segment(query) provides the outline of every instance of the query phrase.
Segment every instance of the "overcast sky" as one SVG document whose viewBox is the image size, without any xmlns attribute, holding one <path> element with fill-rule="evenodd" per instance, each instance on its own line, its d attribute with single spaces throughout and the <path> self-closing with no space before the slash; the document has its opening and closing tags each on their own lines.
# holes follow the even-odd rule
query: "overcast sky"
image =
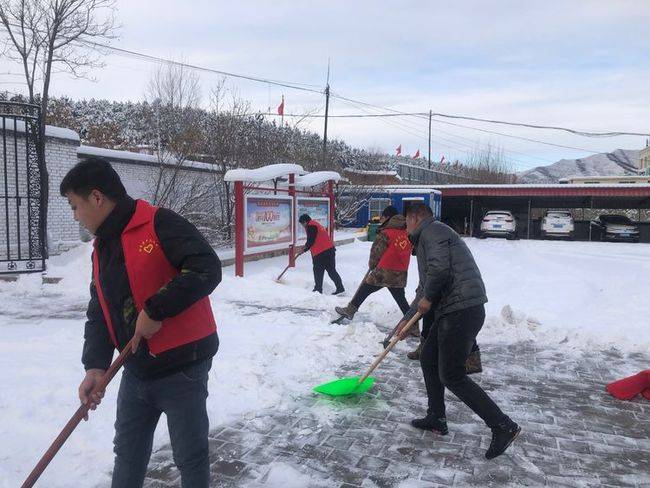
<svg viewBox="0 0 650 488">
<path fill-rule="evenodd" d="M 433 111 L 593 130 L 620 130 L 650 132 L 650 0 L 585 1 L 391 1 L 207 1 L 119 0 L 117 18 L 122 25 L 115 46 L 226 71 L 310 85 L 319 90 L 325 85 L 328 57 L 331 61 L 331 91 L 336 94 L 401 111 Z M 454 123 L 580 148 L 563 149 L 434 122 L 432 160 L 462 158 L 476 145 L 495 144 L 504 148 L 519 170 L 616 148 L 639 149 L 645 144 L 643 137 L 589 139 L 560 133 L 458 121 Z M 141 100 L 156 64 L 109 54 L 104 68 L 93 73 L 95 82 L 58 75 L 53 82 L 52 93 L 78 99 Z M 416 118 L 391 119 L 331 119 L 329 127 L 330 135 L 362 148 L 380 148 L 390 153 L 401 143 L 404 154 L 413 154 L 418 148 L 426 158 L 428 120 Z M 275 110 L 284 93 L 287 113 L 324 112 L 324 96 L 241 80 L 228 81 L 258 111 Z M 18 66 L 0 60 L 0 89 L 21 90 Z M 333 98 L 329 114 L 362 113 L 361 108 Z M 200 74 L 204 104 L 219 76 Z M 323 119 L 311 119 L 300 126 L 322 133 Z"/>
</svg>

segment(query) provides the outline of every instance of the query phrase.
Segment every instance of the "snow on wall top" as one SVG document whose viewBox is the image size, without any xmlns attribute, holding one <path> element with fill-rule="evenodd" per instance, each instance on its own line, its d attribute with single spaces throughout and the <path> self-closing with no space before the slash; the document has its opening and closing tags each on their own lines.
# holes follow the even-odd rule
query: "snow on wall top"
<svg viewBox="0 0 650 488">
<path fill-rule="evenodd" d="M 296 185 L 304 187 L 311 186 L 315 186 L 331 180 L 337 182 L 342 178 L 338 172 L 330 171 L 320 171 L 316 172 L 310 173 L 300 176 L 296 180 Z"/>
<path fill-rule="evenodd" d="M 158 156 L 125 151 L 101 148 L 90 146 L 81 145 L 77 150 L 77 156 L 91 156 L 102 157 L 107 159 L 116 160 L 140 161 L 142 162 L 159 164 L 160 162 Z M 190 167 L 203 170 L 213 170 L 214 166 L 208 163 L 193 161 L 183 161 L 183 167 Z M 174 164 L 175 161 L 163 161 L 163 163 Z"/>
<path fill-rule="evenodd" d="M 76 141 L 80 141 L 79 135 L 74 131 L 70 129 L 54 126 L 46 125 L 45 130 L 45 136 L 60 139 Z M 5 131 L 14 131 L 14 127 L 17 133 L 25 133 L 25 121 L 15 120 L 15 127 L 13 121 L 11 122 L 7 121 L 5 127 Z"/>
<path fill-rule="evenodd" d="M 227 171 L 223 180 L 232 182 L 239 181 L 245 181 L 260 182 L 267 181 L 292 174 L 304 174 L 305 172 L 301 165 L 282 163 L 280 164 L 274 164 L 255 169 L 236 169 Z"/>
</svg>

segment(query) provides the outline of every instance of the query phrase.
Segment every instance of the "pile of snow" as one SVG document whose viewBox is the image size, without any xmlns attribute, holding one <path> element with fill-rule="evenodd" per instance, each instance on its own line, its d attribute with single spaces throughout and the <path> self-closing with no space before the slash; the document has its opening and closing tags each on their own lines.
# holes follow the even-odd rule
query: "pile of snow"
<svg viewBox="0 0 650 488">
<path fill-rule="evenodd" d="M 536 241 L 508 241 L 501 239 L 467 239 L 468 243 L 479 265 L 486 284 L 489 301 L 486 307 L 488 317 L 480 337 L 482 341 L 511 342 L 518 340 L 533 340 L 539 343 L 552 345 L 561 344 L 563 348 L 582 350 L 616 348 L 628 352 L 650 350 L 650 316 L 647 303 L 650 287 L 647 277 L 650 272 L 650 244 Z"/>
<path fill-rule="evenodd" d="M 234 267 L 224 268 L 224 279 L 211 298 L 218 322 L 221 346 L 210 373 L 208 410 L 212 427 L 240 419 L 255 420 L 256 413 L 270 407 L 281 411 L 291 408 L 294 398 L 311 394 L 312 386 L 331 379 L 343 364 L 370 363 L 383 336 L 376 326 L 393 326 L 401 316 L 387 289 L 371 295 L 350 326 L 330 326 L 333 306 L 346 303 L 364 274 L 371 243 L 359 242 L 338 248 L 337 263 L 348 290 L 348 297 L 312 294 L 313 278 L 309 256 L 300 257 L 297 268 L 288 271 L 281 285 L 273 281 L 286 263 L 286 256 L 247 264 L 245 278 L 233 278 Z M 650 290 L 649 245 L 597 243 L 487 240 L 467 239 L 485 278 L 489 299 L 486 324 L 479 336 L 479 344 L 530 340 L 567 353 L 614 347 L 626 352 L 650 350 L 650 316 L 646 305 Z M 0 283 L 0 487 L 17 487 L 78 405 L 76 389 L 83 376 L 80 360 L 90 272 L 90 244 L 50 260 L 49 274 L 65 278 L 57 285 L 42 285 L 39 276 L 24 276 L 16 283 Z M 41 486 L 55 487 L 108 485 L 113 461 L 112 444 L 118 378 L 109 386 L 103 405 L 76 430 L 42 477 Z M 291 478 L 298 487 L 307 483 L 287 466 L 277 464 L 268 474 L 270 480 Z M 412 298 L 417 281 L 417 266 L 412 260 L 407 295 Z M 168 441 L 166 423 L 161 421 L 155 436 L 156 447 Z M 326 422 L 327 412 L 314 412 Z M 334 289 L 326 277 L 326 292 Z M 402 353 L 409 344 L 398 345 Z"/>
</svg>

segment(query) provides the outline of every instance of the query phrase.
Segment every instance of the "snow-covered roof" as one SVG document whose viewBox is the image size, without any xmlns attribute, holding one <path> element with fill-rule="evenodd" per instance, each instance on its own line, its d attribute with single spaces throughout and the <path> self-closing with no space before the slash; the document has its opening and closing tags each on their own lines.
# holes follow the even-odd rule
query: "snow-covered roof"
<svg viewBox="0 0 650 488">
<path fill-rule="evenodd" d="M 474 188 L 479 189 L 498 189 L 509 188 L 522 189 L 545 188 L 607 188 L 611 187 L 618 188 L 631 188 L 650 187 L 650 184 L 642 184 L 644 183 L 632 184 L 602 183 L 596 184 L 566 184 L 558 183 L 556 184 L 461 184 L 409 185 L 407 188 L 399 185 L 380 185 L 377 187 L 387 190 L 393 189 L 398 190 L 405 188 L 416 189 L 470 189 Z"/>
<path fill-rule="evenodd" d="M 381 171 L 369 170 L 347 169 L 346 167 L 345 172 L 358 174 L 369 175 L 393 176 L 395 176 L 399 177 L 398 173 L 395 171 Z"/>
<path fill-rule="evenodd" d="M 452 176 L 459 177 L 459 175 L 455 175 L 451 173 L 439 169 L 439 163 L 437 162 L 431 163 L 436 165 L 436 167 L 429 168 L 427 167 L 402 162 L 398 162 L 397 165 L 422 170 L 439 174 L 443 174 Z"/>
<path fill-rule="evenodd" d="M 236 169 L 227 171 L 223 180 L 232 182 L 239 181 L 243 181 L 260 182 L 267 181 L 292 174 L 300 175 L 305 173 L 304 169 L 300 165 L 294 164 L 283 163 L 264 166 L 256 169 Z"/>
<path fill-rule="evenodd" d="M 604 180 L 609 181 L 634 181 L 637 179 L 641 179 L 643 180 L 648 178 L 648 176 L 643 174 L 637 174 L 635 175 L 626 175 L 610 176 L 612 175 L 602 176 L 597 175 L 591 176 L 583 176 L 579 175 L 575 176 L 569 176 L 564 178 L 560 178 L 559 181 L 560 183 L 567 182 L 572 180 L 577 181 Z"/>
<path fill-rule="evenodd" d="M 111 160 L 117 160 L 138 161 L 151 164 L 160 164 L 159 156 L 126 151 L 101 148 L 90 146 L 81 145 L 77 150 L 77 156 L 91 156 L 102 157 Z M 183 168 L 192 168 L 209 171 L 216 168 L 209 163 L 187 160 L 182 163 Z M 163 164 L 174 164 L 176 161 L 163 161 Z"/>
<path fill-rule="evenodd" d="M 411 194 L 434 193 L 441 193 L 440 190 L 435 189 L 430 187 L 419 187 L 397 186 L 393 188 L 384 188 L 380 186 L 381 189 L 386 189 L 387 193 Z"/>
<path fill-rule="evenodd" d="M 45 136 L 60 139 L 76 141 L 80 141 L 80 137 L 76 132 L 70 129 L 48 125 L 45 126 Z M 15 128 L 16 132 L 23 133 L 25 132 L 25 122 L 17 120 L 15 122 Z M 5 126 L 5 131 L 14 131 L 14 122 L 7 122 Z"/>
<path fill-rule="evenodd" d="M 316 172 L 310 173 L 300 176 L 296 180 L 296 185 L 304 187 L 311 186 L 315 186 L 326 182 L 332 180 L 337 182 L 342 178 L 338 172 L 330 171 L 320 171 Z"/>
</svg>

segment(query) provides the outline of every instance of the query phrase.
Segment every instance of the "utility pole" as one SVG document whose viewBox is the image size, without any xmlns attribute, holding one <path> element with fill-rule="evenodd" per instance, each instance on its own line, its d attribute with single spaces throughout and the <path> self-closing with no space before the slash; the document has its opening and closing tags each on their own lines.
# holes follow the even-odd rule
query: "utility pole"
<svg viewBox="0 0 650 488">
<path fill-rule="evenodd" d="M 327 162 L 326 161 L 327 155 L 327 139 L 328 117 L 329 102 L 330 92 L 329 80 L 330 74 L 330 61 L 328 57 L 327 84 L 326 82 L 325 95 L 326 99 L 325 110 L 324 131 L 323 142 L 323 163 Z"/>
<path fill-rule="evenodd" d="M 428 137 L 428 169 L 431 169 L 431 132 L 432 116 L 432 112 L 430 109 L 429 116 Z"/>
</svg>

